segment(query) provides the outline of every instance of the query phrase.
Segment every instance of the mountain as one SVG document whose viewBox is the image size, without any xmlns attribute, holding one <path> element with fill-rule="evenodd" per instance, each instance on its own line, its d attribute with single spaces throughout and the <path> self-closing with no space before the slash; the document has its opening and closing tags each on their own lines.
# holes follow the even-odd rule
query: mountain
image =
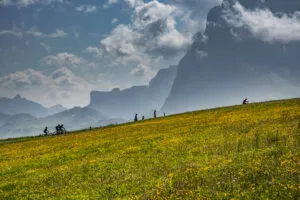
<svg viewBox="0 0 300 200">
<path fill-rule="evenodd" d="M 0 126 L 0 138 L 12 137 L 12 136 L 16 137 L 23 136 L 28 136 L 37 135 L 37 134 L 39 130 L 30 126 L 33 124 L 38 124 L 37 120 L 39 119 L 28 114 L 17 114 L 11 116 L 7 115 L 4 119 L 2 115 L 1 114 L 0 121 L 1 121 Z"/>
<path fill-rule="evenodd" d="M 0 113 L 0 127 L 4 125 L 5 123 L 6 125 L 6 123 L 10 117 L 10 115 Z"/>
<path fill-rule="evenodd" d="M 126 121 L 120 118 L 111 119 L 113 118 L 108 118 L 93 109 L 86 107 L 82 108 L 78 107 L 73 108 L 47 117 L 41 118 L 36 118 L 28 114 L 19 114 L 11 116 L 3 114 L 0 114 L 0 138 L 14 137 L 27 136 L 37 135 L 42 134 L 45 127 L 49 127 L 49 132 L 55 132 L 55 126 L 59 124 L 63 124 L 67 131 L 71 131 L 81 129 L 85 129 L 91 127 L 97 127 L 112 124 L 125 122 Z"/>
<path fill-rule="evenodd" d="M 56 105 L 54 106 L 53 106 L 49 108 L 48 109 L 48 115 L 51 115 L 62 112 L 68 109 L 66 108 L 61 105 Z"/>
<path fill-rule="evenodd" d="M 54 115 L 43 118 L 40 120 L 41 124 L 44 124 L 44 126 L 49 126 L 53 127 L 57 125 L 58 124 L 64 124 L 65 128 L 71 130 L 73 130 L 85 128 L 96 125 L 100 121 L 109 119 L 107 117 L 103 115 L 91 108 L 87 107 L 82 108 L 80 107 L 74 107 L 74 108 L 58 113 Z"/>
<path fill-rule="evenodd" d="M 290 98 L 300 96 L 300 59 L 299 55 L 300 49 L 300 37 L 294 37 L 300 33 L 288 31 L 288 26 L 293 30 L 297 19 L 299 19 L 297 12 L 300 8 L 300 0 L 294 0 L 285 1 L 279 0 L 242 0 L 238 1 L 225 0 L 222 5 L 214 8 L 210 11 L 207 20 L 207 26 L 204 33 L 198 33 L 195 37 L 195 41 L 187 53 L 179 63 L 177 75 L 170 93 L 161 111 L 174 113 L 204 108 L 216 107 L 241 103 L 242 99 L 247 97 L 252 101 L 260 101 L 272 99 Z"/>
<path fill-rule="evenodd" d="M 19 95 L 16 95 L 15 97 L 11 99 L 7 98 L 1 98 L 0 101 L 0 113 L 11 115 L 17 115 L 15 114 L 25 113 L 29 114 L 33 116 L 39 117 L 44 116 L 47 114 L 47 109 L 41 105 L 32 101 L 26 100 L 28 99 L 23 98 Z"/>
<path fill-rule="evenodd" d="M 50 108 L 43 107 L 43 106 L 35 102 L 28 100 L 24 98 L 19 95 L 16 95 L 15 97 L 11 99 L 7 98 L 0 98 L 0 113 L 10 115 L 14 115 L 24 113 L 37 117 L 43 117 L 60 112 L 64 110 L 66 110 L 67 109 L 60 105 L 54 106 Z"/>
<path fill-rule="evenodd" d="M 147 86 L 135 86 L 121 91 L 120 89 L 116 88 L 109 92 L 92 91 L 90 101 L 89 107 L 94 109 L 109 116 L 114 118 L 119 117 L 128 119 L 133 117 L 135 113 L 146 115 L 150 115 L 154 109 L 159 110 L 162 106 L 168 96 L 177 72 L 177 66 L 172 66 L 167 69 L 160 70 Z"/>
</svg>

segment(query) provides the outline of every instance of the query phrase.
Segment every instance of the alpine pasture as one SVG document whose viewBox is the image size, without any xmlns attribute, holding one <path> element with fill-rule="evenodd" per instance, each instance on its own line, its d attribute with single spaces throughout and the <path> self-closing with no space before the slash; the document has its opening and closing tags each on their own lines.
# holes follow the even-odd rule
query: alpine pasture
<svg viewBox="0 0 300 200">
<path fill-rule="evenodd" d="M 21 138 L 0 140 L 0 199 L 152 199 L 300 199 L 300 99 L 292 99 L 221 108 L 192 112 L 131 123 L 71 133 L 65 135 Z"/>
</svg>

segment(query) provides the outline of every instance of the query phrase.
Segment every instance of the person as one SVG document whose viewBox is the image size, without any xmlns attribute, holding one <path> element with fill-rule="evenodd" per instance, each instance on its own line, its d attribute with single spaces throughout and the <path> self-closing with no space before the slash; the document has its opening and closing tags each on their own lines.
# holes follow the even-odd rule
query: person
<svg viewBox="0 0 300 200">
<path fill-rule="evenodd" d="M 56 131 L 56 134 L 59 134 L 60 132 L 60 124 L 59 124 L 55 127 Z"/>
<path fill-rule="evenodd" d="M 65 134 L 66 132 L 65 128 L 64 127 L 62 123 L 60 126 L 60 130 L 61 134 Z"/>
<path fill-rule="evenodd" d="M 134 121 L 137 122 L 138 120 L 138 115 L 136 113 L 135 116 Z"/>
<path fill-rule="evenodd" d="M 243 100 L 243 105 L 244 105 L 248 104 L 248 102 L 247 98 Z"/>
<path fill-rule="evenodd" d="M 48 127 L 45 127 L 44 132 L 45 135 L 48 135 L 49 131 L 48 132 Z"/>
<path fill-rule="evenodd" d="M 164 117 L 166 117 L 166 113 L 164 111 Z"/>
<path fill-rule="evenodd" d="M 146 117 L 142 116 L 142 120 L 146 119 L 144 118 Z"/>
<path fill-rule="evenodd" d="M 156 112 L 156 110 L 154 110 L 154 118 L 156 118 L 157 117 Z"/>
</svg>

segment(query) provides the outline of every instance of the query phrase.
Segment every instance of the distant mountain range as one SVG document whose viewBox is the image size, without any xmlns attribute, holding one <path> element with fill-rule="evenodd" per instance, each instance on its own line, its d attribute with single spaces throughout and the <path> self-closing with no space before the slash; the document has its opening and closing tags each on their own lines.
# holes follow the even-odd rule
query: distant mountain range
<svg viewBox="0 0 300 200">
<path fill-rule="evenodd" d="M 21 97 L 20 95 L 16 95 L 15 97 L 11 99 L 7 98 L 0 98 L 0 113 L 10 115 L 14 115 L 22 113 L 24 113 L 37 117 L 43 117 L 55 114 L 63 111 L 68 109 L 60 105 L 57 105 L 50 108 L 43 107 L 43 106 L 35 102 L 26 99 Z"/>
<path fill-rule="evenodd" d="M 153 114 L 153 110 L 160 110 L 165 101 L 169 94 L 173 84 L 175 78 L 177 73 L 177 66 L 172 66 L 168 68 L 160 70 L 157 74 L 151 81 L 149 85 L 141 86 L 135 86 L 121 91 L 120 89 L 116 88 L 109 92 L 105 92 L 95 91 L 91 92 L 91 95 L 89 107 L 90 107 L 110 117 L 133 118 L 135 113 L 148 116 Z"/>
<path fill-rule="evenodd" d="M 99 127 L 105 125 L 125 122 L 125 120 L 120 118 L 116 119 L 110 119 L 96 111 L 88 107 L 81 108 L 79 107 L 74 107 L 74 108 L 49 116 L 42 118 L 37 118 L 32 116 L 28 114 L 20 114 L 9 116 L 11 115 L 0 114 L 0 138 L 12 137 L 27 136 L 38 135 L 43 133 L 43 129 L 47 126 L 50 132 L 54 132 L 56 124 L 63 124 L 67 131 L 71 131 L 75 130 L 84 129 L 91 127 Z"/>
<path fill-rule="evenodd" d="M 71 109 L 67 109 L 60 105 L 57 105 L 50 108 L 46 108 L 36 102 L 30 101 L 18 95 L 12 99 L 6 98 L 0 99 L 0 138 L 11 137 L 35 135 L 41 134 L 46 126 L 53 132 L 57 124 L 63 124 L 68 131 L 73 130 L 83 129 L 91 127 L 97 127 L 105 125 L 125 122 L 133 117 L 135 113 L 139 113 L 140 115 L 151 116 L 154 109 L 159 110 L 165 101 L 170 91 L 177 72 L 176 65 L 169 68 L 160 70 L 157 74 L 151 81 L 149 85 L 143 86 L 137 86 L 121 91 L 117 88 L 110 92 L 101 92 L 93 91 L 91 94 L 91 103 L 85 108 L 75 107 Z"/>
</svg>

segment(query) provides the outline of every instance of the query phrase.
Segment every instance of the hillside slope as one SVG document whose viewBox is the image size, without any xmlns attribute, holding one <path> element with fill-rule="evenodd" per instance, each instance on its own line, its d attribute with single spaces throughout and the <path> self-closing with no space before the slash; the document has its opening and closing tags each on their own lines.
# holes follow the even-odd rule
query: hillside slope
<svg viewBox="0 0 300 200">
<path fill-rule="evenodd" d="M 44 199 L 48 198 L 61 199 L 168 199 L 222 199 L 297 199 L 299 194 L 300 162 L 300 99 L 286 100 L 214 109 L 188 113 L 121 125 L 61 136 L 26 138 L 7 140 L 0 140 L 0 199 Z"/>
</svg>

